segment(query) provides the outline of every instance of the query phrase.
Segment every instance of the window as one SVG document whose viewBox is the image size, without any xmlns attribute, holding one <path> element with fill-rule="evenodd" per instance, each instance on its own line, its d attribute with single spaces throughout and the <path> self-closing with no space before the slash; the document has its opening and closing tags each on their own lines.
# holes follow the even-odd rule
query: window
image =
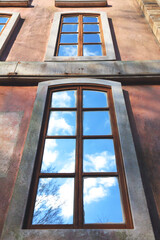
<svg viewBox="0 0 160 240">
<path fill-rule="evenodd" d="M 20 17 L 20 14 L 15 12 L 13 13 L 9 12 L 5 12 L 5 13 L 0 12 L 0 54 L 1 54 L 5 47 L 11 35 L 17 24 Z"/>
<path fill-rule="evenodd" d="M 36 195 L 36 189 L 32 190 L 34 192 L 35 206 L 32 201 L 33 214 L 33 218 L 29 220 L 31 228 L 46 228 L 51 227 L 55 228 L 59 227 L 78 228 L 131 228 L 132 226 L 125 182 L 124 173 L 114 113 L 112 97 L 110 88 L 95 87 L 87 86 L 80 86 L 70 87 L 50 90 L 46 124 L 44 128 L 45 130 L 43 141 L 40 152 L 39 160 L 41 163 L 36 164 L 36 172 L 37 178 L 33 184 L 35 188 L 38 183 L 38 189 Z"/>
<path fill-rule="evenodd" d="M 0 6 L 5 7 L 9 7 L 16 6 L 14 7 L 18 6 L 17 7 L 23 6 L 21 7 L 26 6 L 30 5 L 29 4 L 29 0 L 0 0 Z"/>
<path fill-rule="evenodd" d="M 105 13 L 100 13 L 102 12 L 96 13 L 90 12 L 86 13 L 80 12 L 70 13 L 56 13 L 54 17 L 53 25 L 51 31 L 50 37 L 46 53 L 45 61 L 52 61 L 84 60 L 82 61 L 89 60 L 115 60 L 115 54 L 112 40 L 108 22 L 107 18 Z"/>
<path fill-rule="evenodd" d="M 95 239 L 115 239 L 119 240 L 124 238 L 142 240 L 142 239 L 149 240 L 154 239 L 154 235 L 149 215 L 136 155 L 124 101 L 123 94 L 120 83 L 103 79 L 79 78 L 66 78 L 64 79 L 56 79 L 49 81 L 40 82 L 38 87 L 37 94 L 26 141 L 12 198 L 8 211 L 2 234 L 2 239 L 38 239 L 54 239 L 73 239 L 77 240 Z M 52 98 L 47 96 L 49 93 L 53 95 L 61 91 L 79 91 L 77 87 L 82 87 L 84 91 L 88 91 L 101 93 L 105 92 L 109 93 L 108 106 L 94 106 L 82 106 L 80 113 L 90 114 L 94 108 L 94 112 L 99 112 L 111 111 L 111 126 L 117 128 L 118 134 L 118 140 L 113 140 L 116 148 L 115 153 L 117 162 L 121 162 L 121 158 L 117 160 L 117 156 L 122 154 L 124 169 L 119 171 L 120 167 L 117 165 L 117 171 L 113 172 L 113 176 L 109 176 L 110 171 L 97 172 L 92 169 L 84 174 L 80 175 L 81 181 L 84 177 L 84 185 L 87 185 L 87 178 L 107 178 L 111 177 L 119 179 L 120 192 L 121 200 L 123 203 L 122 211 L 126 211 L 126 204 L 124 200 L 123 187 L 127 186 L 128 194 L 133 222 L 133 228 L 126 228 L 121 229 L 122 225 L 115 223 L 107 229 L 106 223 L 102 223 L 102 227 L 97 228 L 97 223 L 86 223 L 89 220 L 85 219 L 86 226 L 91 228 L 91 225 L 96 228 L 94 230 L 82 229 L 72 229 L 73 225 L 70 224 L 70 229 L 64 229 L 56 230 L 60 228 L 58 224 L 53 230 L 53 226 L 49 224 L 47 229 L 32 229 L 38 227 L 36 226 L 28 229 L 29 225 L 27 220 L 32 218 L 30 209 L 34 209 L 34 206 L 31 206 L 31 198 L 32 192 L 36 199 L 36 194 L 33 193 L 35 180 L 34 168 L 37 169 L 37 173 L 41 175 L 40 168 L 36 159 L 41 159 L 44 143 L 48 140 L 64 140 L 70 143 L 69 148 L 67 152 L 72 151 L 72 147 L 76 137 L 62 133 L 65 135 L 51 135 L 49 139 L 44 135 L 44 131 L 47 126 L 43 126 L 43 120 L 46 115 L 47 111 L 55 113 L 62 112 L 72 112 L 67 114 L 63 114 L 63 116 L 70 116 L 80 108 L 80 106 L 69 105 L 65 106 L 50 106 L 48 101 Z M 42 176 L 38 176 L 37 180 L 43 178 L 46 182 L 48 177 L 51 181 L 55 180 L 53 176 L 57 175 L 56 179 L 62 178 L 62 180 L 69 179 L 74 179 L 74 173 L 66 171 L 62 173 L 58 172 L 52 173 L 45 171 Z M 85 135 L 83 140 L 87 145 L 87 141 L 110 140 L 109 135 L 105 136 L 102 131 L 99 139 L 95 140 L 94 135 Z M 86 218 L 87 211 L 85 207 L 83 216 Z M 112 114 L 112 98 L 115 112 Z M 63 98 L 63 102 L 67 103 L 67 98 Z M 62 125 L 62 121 L 58 121 L 57 124 Z M 93 196 L 98 192 L 93 190 Z M 102 217 L 100 222 L 104 222 L 104 218 Z M 116 117 L 117 127 L 114 123 Z M 71 197 L 71 192 L 66 193 Z M 117 141 L 120 145 L 117 149 Z M 125 179 L 122 175 L 125 171 Z M 120 153 L 116 151 L 121 148 Z M 118 188 L 116 187 L 116 192 L 119 192 Z M 83 116 L 78 116 L 77 119 L 81 118 Z M 113 139 L 115 135 L 112 131 Z M 83 141 L 79 137 L 78 141 Z M 64 145 L 64 150 L 68 147 Z M 124 213 L 126 223 L 126 213 Z M 97 147 L 101 150 L 99 144 Z M 124 182 L 126 178 L 126 183 L 120 184 Z M 115 206 L 111 209 L 114 211 Z M 39 227 L 43 228 L 43 224 Z M 35 183 L 38 187 L 38 182 Z M 65 125 L 67 130 L 69 128 Z M 112 96 L 110 99 L 110 93 Z M 86 154 L 86 148 L 84 150 Z M 80 199 L 81 207 L 82 204 Z M 85 139 L 88 136 L 89 138 Z"/>
<path fill-rule="evenodd" d="M 79 14 L 80 15 L 76 15 L 62 16 L 60 30 L 60 34 L 57 48 L 56 53 L 57 56 L 99 56 L 106 55 L 106 54 L 103 37 L 102 32 L 100 32 L 101 25 L 100 22 L 100 17 L 95 15 L 91 15 Z"/>
<path fill-rule="evenodd" d="M 55 0 L 55 6 L 60 7 L 72 7 L 70 6 L 74 7 L 72 6 L 77 7 L 83 7 L 83 6 L 87 7 L 91 7 L 96 6 L 96 7 L 101 6 L 105 6 L 107 5 L 107 1 L 105 0 L 82 0 L 84 1 L 78 0 Z"/>
</svg>

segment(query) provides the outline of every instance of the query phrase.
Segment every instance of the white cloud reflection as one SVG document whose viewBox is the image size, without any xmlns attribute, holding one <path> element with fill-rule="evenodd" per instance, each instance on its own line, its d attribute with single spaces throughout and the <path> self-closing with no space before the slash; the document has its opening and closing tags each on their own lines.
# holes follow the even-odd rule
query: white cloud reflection
<svg viewBox="0 0 160 240">
<path fill-rule="evenodd" d="M 67 91 L 59 91 L 61 92 L 57 92 L 53 93 L 52 98 L 52 102 L 51 106 L 54 107 L 70 107 L 71 105 L 71 101 L 72 101 L 71 97 L 68 93 Z"/>
</svg>

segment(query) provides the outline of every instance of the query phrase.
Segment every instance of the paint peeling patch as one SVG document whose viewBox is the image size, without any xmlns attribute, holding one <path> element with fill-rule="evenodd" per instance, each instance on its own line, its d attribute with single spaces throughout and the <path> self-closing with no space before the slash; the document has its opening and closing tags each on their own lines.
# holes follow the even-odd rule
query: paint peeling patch
<svg viewBox="0 0 160 240">
<path fill-rule="evenodd" d="M 10 164 L 14 150 L 15 147 L 18 139 L 18 135 L 21 121 L 23 115 L 22 112 L 1 112 L 0 115 L 0 177 L 6 177 L 7 175 Z"/>
</svg>

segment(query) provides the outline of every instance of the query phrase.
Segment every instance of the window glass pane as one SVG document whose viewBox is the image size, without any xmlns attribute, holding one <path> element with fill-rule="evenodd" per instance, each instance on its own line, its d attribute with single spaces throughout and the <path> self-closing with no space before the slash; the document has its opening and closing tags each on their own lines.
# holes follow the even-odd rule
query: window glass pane
<svg viewBox="0 0 160 240">
<path fill-rule="evenodd" d="M 0 25 L 0 32 L 1 32 L 4 26 L 5 25 Z"/>
<path fill-rule="evenodd" d="M 91 112 L 84 112 L 83 129 L 83 134 L 86 135 L 109 135 L 111 134 L 111 130 L 109 114 L 107 111 L 95 111 Z"/>
<path fill-rule="evenodd" d="M 58 56 L 77 56 L 78 48 L 78 46 L 76 45 L 60 45 L 59 47 Z"/>
<path fill-rule="evenodd" d="M 52 112 L 50 113 L 48 129 L 47 135 L 49 136 L 54 135 L 75 135 L 76 129 L 76 113 L 72 111 L 73 112 L 65 111 L 55 111 L 57 112 Z"/>
<path fill-rule="evenodd" d="M 64 17 L 63 20 L 64 23 L 78 23 L 78 16 L 74 16 L 76 17 Z"/>
<path fill-rule="evenodd" d="M 88 23 L 89 22 L 90 23 L 94 22 L 98 22 L 98 17 L 84 16 L 83 17 L 83 22 Z"/>
<path fill-rule="evenodd" d="M 83 24 L 83 31 L 86 32 L 99 32 L 99 25 L 97 24 Z"/>
<path fill-rule="evenodd" d="M 101 42 L 100 35 L 101 34 L 83 34 L 83 42 L 86 43 L 100 43 Z"/>
<path fill-rule="evenodd" d="M 78 32 L 78 24 L 63 24 L 62 27 L 62 32 Z"/>
<path fill-rule="evenodd" d="M 38 224 L 73 224 L 73 206 L 74 184 L 74 179 L 72 178 L 40 178 L 38 186 L 38 188 L 35 206 L 33 216 L 32 223 L 33 225 Z"/>
<path fill-rule="evenodd" d="M 112 139 L 91 139 L 87 140 L 84 140 L 83 143 L 83 171 L 86 172 L 115 172 L 117 171 L 116 164 L 114 147 Z"/>
<path fill-rule="evenodd" d="M 94 108 L 101 107 L 106 107 L 108 106 L 107 97 L 107 93 L 105 92 L 95 91 L 87 90 L 83 90 L 83 107 L 86 108 L 91 108 L 96 107 Z"/>
<path fill-rule="evenodd" d="M 60 43 L 77 43 L 78 41 L 78 34 L 61 34 Z"/>
<path fill-rule="evenodd" d="M 0 23 L 5 23 L 9 20 L 8 19 L 7 17 L 0 17 Z"/>
<path fill-rule="evenodd" d="M 83 45 L 83 56 L 102 56 L 102 49 L 101 45 L 97 44 L 93 44 L 95 45 Z"/>
<path fill-rule="evenodd" d="M 54 172 L 63 173 L 68 173 L 75 172 L 75 139 L 46 139 L 45 144 L 45 146 L 43 156 L 41 171 L 43 173 L 50 173 Z"/>
<path fill-rule="evenodd" d="M 52 94 L 51 107 L 57 108 L 55 107 L 64 108 L 72 108 L 76 107 L 76 91 L 74 90 L 67 90 L 69 91 L 65 91 L 53 92 Z"/>
<path fill-rule="evenodd" d="M 118 180 L 116 177 L 99 177 L 95 178 L 91 177 L 92 178 L 84 178 L 84 188 L 83 192 L 84 196 L 84 221 L 86 224 L 89 223 L 122 223 L 123 221 L 123 217 L 121 203 L 119 187 Z"/>
</svg>

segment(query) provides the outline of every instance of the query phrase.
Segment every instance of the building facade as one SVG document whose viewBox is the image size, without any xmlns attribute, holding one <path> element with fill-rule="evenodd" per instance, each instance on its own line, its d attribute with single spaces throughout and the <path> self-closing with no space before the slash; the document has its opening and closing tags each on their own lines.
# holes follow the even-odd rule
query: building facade
<svg viewBox="0 0 160 240">
<path fill-rule="evenodd" d="M 160 123 L 159 119 L 160 109 L 160 54 L 159 1 L 116 0 L 49 0 L 45 1 L 41 0 L 26 1 L 22 0 L 2 0 L 0 4 L 0 132 L 0 230 L 1 238 L 6 240 L 23 239 L 27 240 L 32 239 L 76 239 L 145 240 L 158 240 L 160 236 L 160 165 L 159 160 L 160 150 Z"/>
</svg>

